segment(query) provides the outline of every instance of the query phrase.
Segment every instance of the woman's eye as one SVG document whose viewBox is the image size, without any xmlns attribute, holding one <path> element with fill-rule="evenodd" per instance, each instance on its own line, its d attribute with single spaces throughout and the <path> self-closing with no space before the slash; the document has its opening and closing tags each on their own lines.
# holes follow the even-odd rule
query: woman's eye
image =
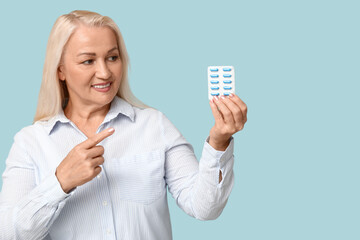
<svg viewBox="0 0 360 240">
<path fill-rule="evenodd" d="M 118 58 L 118 56 L 112 56 L 108 58 L 110 61 L 116 61 Z"/>
<path fill-rule="evenodd" d="M 86 65 L 92 64 L 93 62 L 93 60 L 88 60 L 81 62 Z"/>
</svg>

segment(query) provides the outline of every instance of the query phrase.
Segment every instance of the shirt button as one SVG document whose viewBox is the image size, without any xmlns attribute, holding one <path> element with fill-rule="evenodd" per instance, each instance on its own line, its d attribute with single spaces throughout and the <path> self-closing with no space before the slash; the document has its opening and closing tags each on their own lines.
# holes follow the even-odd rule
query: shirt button
<svg viewBox="0 0 360 240">
<path fill-rule="evenodd" d="M 109 229 L 107 230 L 107 234 L 111 235 L 109 234 L 111 234 L 111 230 Z"/>
<path fill-rule="evenodd" d="M 101 179 L 101 174 L 97 175 L 97 178 L 100 179 Z"/>
<path fill-rule="evenodd" d="M 103 201 L 103 206 L 107 206 L 107 201 Z"/>
</svg>

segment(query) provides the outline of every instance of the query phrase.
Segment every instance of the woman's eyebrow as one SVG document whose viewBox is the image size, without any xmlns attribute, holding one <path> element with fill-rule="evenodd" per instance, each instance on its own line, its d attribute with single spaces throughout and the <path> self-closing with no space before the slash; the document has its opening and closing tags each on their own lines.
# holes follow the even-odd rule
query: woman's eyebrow
<svg viewBox="0 0 360 240">
<path fill-rule="evenodd" d="M 110 50 L 107 52 L 109 53 L 113 51 L 118 49 L 119 48 L 115 47 Z"/>
<path fill-rule="evenodd" d="M 84 52 L 79 54 L 76 56 L 87 55 L 96 56 L 96 53 L 86 52 Z M 113 51 L 118 49 L 119 48 L 115 47 L 111 49 L 107 52 L 109 53 Z"/>
</svg>

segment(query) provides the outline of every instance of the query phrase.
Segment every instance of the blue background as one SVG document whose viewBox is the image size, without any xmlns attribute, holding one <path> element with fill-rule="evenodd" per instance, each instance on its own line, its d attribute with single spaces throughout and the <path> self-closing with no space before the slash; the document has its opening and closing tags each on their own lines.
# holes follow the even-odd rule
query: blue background
<svg viewBox="0 0 360 240">
<path fill-rule="evenodd" d="M 0 48 L 1 85 L 0 104 L 2 111 L 0 129 L 1 134 L 0 173 L 4 171 L 6 158 L 13 141 L 13 136 L 23 127 L 31 124 L 34 116 L 41 79 L 47 39 L 53 24 L 58 16 L 76 9 L 92 10 L 111 17 L 119 26 L 124 36 L 131 62 L 130 80 L 133 91 L 142 101 L 164 112 L 195 148 L 196 153 L 199 158 L 203 144 L 214 122 L 207 99 L 207 87 L 206 70 L 208 65 L 231 65 L 235 66 L 237 94 L 248 104 L 248 121 L 244 130 L 235 135 L 235 186 L 223 214 L 217 220 L 204 222 L 189 217 L 178 208 L 173 199 L 169 197 L 174 239 L 287 239 L 360 239 L 359 159 L 360 118 L 359 109 L 360 6 L 359 1 L 306 0 L 298 1 L 263 0 L 245 1 L 226 0 L 220 1 L 66 1 L 1 1 L 0 25 L 1 29 Z"/>
</svg>

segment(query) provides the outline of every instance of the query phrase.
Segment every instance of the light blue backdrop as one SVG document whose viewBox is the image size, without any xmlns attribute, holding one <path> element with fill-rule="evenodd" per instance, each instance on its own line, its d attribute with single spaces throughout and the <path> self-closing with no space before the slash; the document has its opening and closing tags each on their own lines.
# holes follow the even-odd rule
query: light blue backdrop
<svg viewBox="0 0 360 240">
<path fill-rule="evenodd" d="M 206 66 L 211 65 L 233 65 L 236 71 L 237 93 L 248 104 L 248 123 L 243 131 L 235 135 L 235 167 L 236 181 L 232 194 L 222 215 L 215 221 L 201 222 L 186 215 L 176 205 L 173 199 L 169 198 L 174 239 L 238 239 L 255 240 L 272 239 L 277 240 L 300 239 L 360 239 L 359 161 L 360 125 L 359 105 L 360 7 L 359 1 L 306 0 L 298 1 L 275 0 L 239 1 L 231 0 L 213 1 L 61 1 L 0 1 L 0 23 L 1 29 L 0 47 L 1 87 L 0 102 L 2 111 L 0 129 L 1 134 L 0 173 L 5 169 L 5 161 L 15 134 L 23 127 L 32 123 L 42 76 L 42 70 L 47 39 L 52 26 L 58 16 L 76 9 L 92 10 L 111 17 L 117 22 L 124 36 L 132 66 L 130 76 L 132 89 L 141 100 L 165 113 L 194 147 L 199 158 L 204 141 L 214 121 L 207 100 Z"/>
</svg>

